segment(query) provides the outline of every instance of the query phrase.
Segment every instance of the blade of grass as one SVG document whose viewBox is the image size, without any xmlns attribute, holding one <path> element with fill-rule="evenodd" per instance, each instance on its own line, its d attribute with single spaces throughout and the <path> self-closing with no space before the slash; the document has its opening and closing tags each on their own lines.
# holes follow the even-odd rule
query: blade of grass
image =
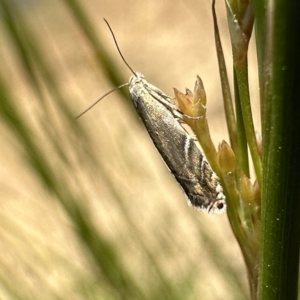
<svg viewBox="0 0 300 300">
<path fill-rule="evenodd" d="M 300 8 L 300 2 L 291 0 L 288 5 L 282 0 L 276 1 L 254 1 L 255 13 L 259 16 L 257 25 L 259 59 L 264 59 L 260 82 L 264 92 L 262 96 L 263 116 L 263 163 L 264 171 L 262 195 L 262 230 L 260 262 L 259 293 L 259 299 L 267 300 L 272 299 L 297 299 L 298 274 L 299 270 L 300 215 L 300 190 L 299 186 L 300 168 L 299 154 L 300 150 L 300 74 L 299 70 L 300 61 L 299 57 L 300 49 L 300 25 L 298 13 Z M 261 17 L 263 13 L 266 21 L 262 21 Z"/>
<path fill-rule="evenodd" d="M 215 8 L 215 0 L 212 0 L 212 10 L 214 30 L 216 50 L 217 54 L 219 70 L 220 77 L 224 104 L 226 120 L 230 141 L 231 146 L 235 153 L 237 153 L 237 133 L 235 116 L 232 98 L 230 90 L 229 82 L 226 67 L 222 46 L 220 37 L 219 32 L 217 18 Z"/>
</svg>

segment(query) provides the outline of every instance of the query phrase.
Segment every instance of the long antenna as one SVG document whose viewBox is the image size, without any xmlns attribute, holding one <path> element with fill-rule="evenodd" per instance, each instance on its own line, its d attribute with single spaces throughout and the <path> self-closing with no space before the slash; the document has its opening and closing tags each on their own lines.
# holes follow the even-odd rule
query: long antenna
<svg viewBox="0 0 300 300">
<path fill-rule="evenodd" d="M 75 118 L 76 119 L 77 119 L 83 115 L 92 108 L 100 101 L 108 95 L 118 89 L 129 85 L 131 83 L 125 83 L 113 89 L 106 93 L 100 98 L 86 109 Z M 122 54 L 112 29 L 109 24 L 107 20 L 104 17 L 104 20 L 106 23 L 111 33 L 118 51 L 123 61 L 133 74 L 133 75 L 137 77 L 137 75 L 127 62 Z"/>
<path fill-rule="evenodd" d="M 112 29 L 109 24 L 107 20 L 104 17 L 104 20 L 106 23 L 111 33 L 113 38 L 118 51 L 122 59 L 127 66 L 133 74 L 137 77 L 136 73 L 134 71 L 131 67 L 127 62 L 122 54 L 117 42 L 117 41 L 114 34 Z"/>
<path fill-rule="evenodd" d="M 101 100 L 108 95 L 116 90 L 125 86 L 127 86 L 130 84 L 128 83 L 124 84 L 123 84 L 113 89 L 106 93 L 100 98 L 86 109 L 81 113 L 77 116 L 74 118 L 77 119 L 87 112 L 88 111 L 93 107 Z"/>
</svg>

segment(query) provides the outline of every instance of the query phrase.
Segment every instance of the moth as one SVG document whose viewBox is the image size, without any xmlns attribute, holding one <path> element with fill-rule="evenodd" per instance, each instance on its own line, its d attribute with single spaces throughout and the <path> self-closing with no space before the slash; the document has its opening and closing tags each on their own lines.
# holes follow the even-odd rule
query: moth
<svg viewBox="0 0 300 300">
<path fill-rule="evenodd" d="M 147 82 L 144 76 L 140 73 L 133 71 L 124 58 L 119 48 L 112 30 L 108 22 L 104 19 L 108 26 L 111 32 L 118 50 L 124 62 L 133 73 L 128 82 L 120 87 L 129 86 L 129 94 L 132 101 L 154 144 L 168 168 L 175 178 L 185 193 L 189 204 L 201 210 L 205 210 L 209 213 L 220 214 L 226 210 L 226 202 L 222 187 L 217 176 L 203 155 L 195 140 L 185 129 L 182 125 L 182 120 L 183 114 L 178 108 L 173 98 L 169 97 L 159 89 Z M 102 99 L 114 89 L 102 97 L 77 117 L 78 118 Z"/>
</svg>

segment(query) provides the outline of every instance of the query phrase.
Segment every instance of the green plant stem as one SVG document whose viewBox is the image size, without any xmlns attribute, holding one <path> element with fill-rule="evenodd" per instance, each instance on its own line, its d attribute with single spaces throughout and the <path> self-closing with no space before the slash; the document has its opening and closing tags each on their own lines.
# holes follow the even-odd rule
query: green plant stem
<svg viewBox="0 0 300 300">
<path fill-rule="evenodd" d="M 247 140 L 245 130 L 245 125 L 243 121 L 242 111 L 241 107 L 241 103 L 239 95 L 237 80 L 235 70 L 233 70 L 234 74 L 234 78 L 235 98 L 236 116 L 237 124 L 237 141 L 238 145 L 236 154 L 237 160 L 237 172 L 236 170 L 237 178 L 237 183 L 239 186 L 239 180 L 241 172 L 242 171 L 248 176 L 246 177 L 250 177 L 249 166 L 248 151 L 247 144 Z"/>
<path fill-rule="evenodd" d="M 230 90 L 229 82 L 226 67 L 222 46 L 220 37 L 219 32 L 216 13 L 215 8 L 215 1 L 213 0 L 212 3 L 212 10 L 214 29 L 215 39 L 215 43 L 218 61 L 219 71 L 221 83 L 224 105 L 226 120 L 230 141 L 231 146 L 235 153 L 237 152 L 237 131 L 234 111 L 232 98 Z"/>
<path fill-rule="evenodd" d="M 295 0 L 288 3 L 282 0 L 275 1 L 254 1 L 255 14 L 259 16 L 257 25 L 259 59 L 265 57 L 264 70 L 261 69 L 260 82 L 263 86 L 262 102 L 263 110 L 263 166 L 264 170 L 262 192 L 262 231 L 259 276 L 258 298 L 262 300 L 281 299 L 296 300 L 298 291 L 299 253 L 300 231 L 300 187 L 299 183 L 300 173 L 300 162 L 299 158 L 300 148 L 300 55 L 300 21 L 299 16 L 300 2 Z"/>
<path fill-rule="evenodd" d="M 261 188 L 262 180 L 262 166 L 257 143 L 256 138 L 252 116 L 250 100 L 248 80 L 248 65 L 247 56 L 246 54 L 242 61 L 235 62 L 235 68 L 236 76 L 241 104 L 241 109 L 246 136 L 252 158 L 257 179 L 259 185 Z"/>
<path fill-rule="evenodd" d="M 260 110 L 262 127 L 264 123 L 264 104 L 265 86 L 264 82 L 265 76 L 265 71 L 264 73 L 265 67 L 265 48 L 266 44 L 265 40 L 266 36 L 266 17 L 267 1 L 261 1 L 259 2 L 254 0 L 252 3 L 255 16 L 255 31 L 257 50 L 258 74 L 259 79 L 260 105 Z"/>
</svg>

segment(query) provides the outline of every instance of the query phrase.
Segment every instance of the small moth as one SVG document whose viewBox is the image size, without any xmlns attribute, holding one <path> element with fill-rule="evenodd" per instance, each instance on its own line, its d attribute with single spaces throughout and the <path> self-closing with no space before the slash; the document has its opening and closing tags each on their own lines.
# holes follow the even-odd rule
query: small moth
<svg viewBox="0 0 300 300">
<path fill-rule="evenodd" d="M 129 86 L 129 93 L 135 107 L 160 155 L 175 178 L 184 191 L 188 199 L 188 203 L 201 210 L 205 210 L 209 213 L 220 214 L 226 210 L 226 205 L 225 198 L 222 187 L 217 176 L 211 168 L 197 145 L 195 141 L 183 127 L 180 122 L 182 118 L 183 114 L 178 108 L 173 98 L 169 97 L 156 87 L 148 83 L 141 73 L 134 72 L 125 60 L 121 53 L 112 30 L 108 22 L 104 19 L 110 29 L 118 50 L 124 62 L 133 73 L 128 82 L 120 87 Z M 91 108 L 114 89 L 102 97 L 77 117 L 78 118 Z"/>
</svg>

